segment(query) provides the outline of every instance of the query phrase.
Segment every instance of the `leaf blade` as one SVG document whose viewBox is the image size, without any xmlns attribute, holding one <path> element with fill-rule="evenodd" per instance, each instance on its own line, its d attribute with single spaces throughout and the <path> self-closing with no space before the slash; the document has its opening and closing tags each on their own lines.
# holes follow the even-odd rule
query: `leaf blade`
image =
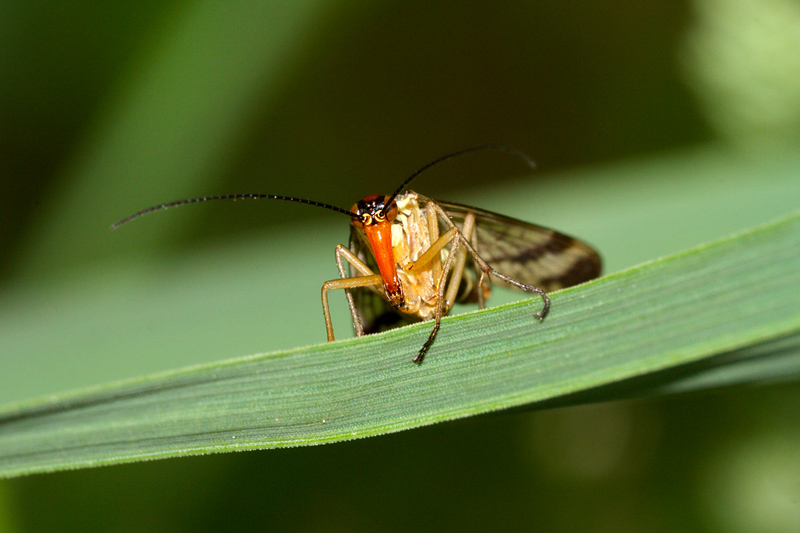
<svg viewBox="0 0 800 533">
<path fill-rule="evenodd" d="M 201 453 L 317 444 L 379 434 L 598 389 L 602 394 L 592 400 L 612 399 L 624 389 L 626 381 L 649 375 L 656 382 L 633 393 L 651 392 L 677 381 L 664 372 L 738 350 L 743 361 L 752 364 L 760 359 L 741 355 L 762 346 L 776 358 L 762 360 L 796 376 L 800 365 L 796 339 L 800 331 L 800 291 L 787 289 L 800 285 L 800 213 L 773 223 L 554 294 L 551 314 L 541 325 L 533 316 L 540 304 L 537 299 L 447 318 L 427 361 L 420 369 L 409 362 L 431 326 L 423 324 L 368 337 L 204 365 L 0 409 L 0 476 L 4 476 Z M 692 381 L 692 375 L 681 375 L 684 384 L 676 390 L 691 390 L 728 383 L 731 373 Z M 703 371 L 725 366 L 710 364 Z M 720 361 L 735 369 L 736 363 Z"/>
</svg>

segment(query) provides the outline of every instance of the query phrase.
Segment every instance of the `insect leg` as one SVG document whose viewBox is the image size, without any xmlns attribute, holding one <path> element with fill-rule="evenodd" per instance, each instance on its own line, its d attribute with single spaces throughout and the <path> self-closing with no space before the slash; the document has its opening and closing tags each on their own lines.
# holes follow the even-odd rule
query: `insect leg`
<svg viewBox="0 0 800 533">
<path fill-rule="evenodd" d="M 412 361 L 415 363 L 420 364 L 423 360 L 427 351 L 434 341 L 440 327 L 442 318 L 445 311 L 445 300 L 444 295 L 447 277 L 458 254 L 460 242 L 455 236 L 458 232 L 458 228 L 452 227 L 435 243 L 432 245 L 431 249 L 437 246 L 436 253 L 448 242 L 453 242 L 437 284 L 437 306 L 434 319 L 434 328 L 418 354 Z M 425 256 L 428 252 L 422 255 Z"/>
<path fill-rule="evenodd" d="M 483 273 L 490 276 L 494 275 L 506 282 L 524 291 L 536 293 L 541 297 L 544 303 L 542 310 L 534 315 L 539 321 L 543 320 L 549 310 L 550 304 L 550 300 L 546 293 L 543 289 L 530 285 L 524 284 L 514 279 L 500 273 L 486 263 L 460 231 L 458 231 L 458 238 L 473 258 L 476 265 L 479 266 Z M 429 204 L 435 209 L 443 220 L 451 229 L 456 227 L 455 225 L 440 206 L 433 200 L 427 199 Z"/>
<path fill-rule="evenodd" d="M 345 289 L 354 324 L 356 335 L 361 337 L 364 333 L 362 324 L 349 289 L 359 287 L 366 287 L 374 290 L 382 284 L 381 276 L 372 272 L 357 256 L 344 246 L 338 245 L 336 249 L 337 264 L 342 278 L 325 282 L 322 287 L 322 302 L 328 340 L 334 341 L 333 328 L 328 303 L 327 291 L 333 289 Z M 342 260 L 342 256 L 363 275 L 353 277 L 347 277 Z"/>
<path fill-rule="evenodd" d="M 439 238 L 439 228 L 438 215 L 434 209 L 425 209 L 429 238 L 431 243 L 435 243 Z M 431 264 L 431 270 L 433 279 L 438 279 L 441 274 L 442 268 L 441 255 L 437 253 L 433 258 Z"/>
<path fill-rule="evenodd" d="M 459 231 L 457 227 L 453 226 L 433 243 L 416 261 L 405 267 L 406 272 L 415 273 L 426 270 L 436 259 L 440 257 L 439 253 L 444 247 L 452 242 Z"/>
<path fill-rule="evenodd" d="M 453 268 L 453 272 L 446 295 L 446 302 L 450 308 L 455 301 L 460 284 L 466 259 L 467 249 L 460 249 Z M 463 228 L 460 232 L 468 238 L 473 234 L 475 225 L 475 215 L 469 212 L 465 218 Z M 460 240 L 456 238 L 456 243 Z"/>
<path fill-rule="evenodd" d="M 478 304 L 479 309 L 485 309 L 485 300 L 488 295 L 488 287 L 485 288 L 483 284 L 484 277 L 484 273 L 477 264 L 478 263 L 473 262 L 473 266 L 479 281 L 478 282 L 477 292 Z M 477 231 L 473 230 L 471 241 L 474 250 L 478 250 L 478 242 Z"/>
<path fill-rule="evenodd" d="M 342 245 L 337 245 L 335 255 L 341 278 L 345 279 L 349 277 L 345 270 L 342 259 L 342 255 L 362 276 L 368 276 L 375 275 L 373 271 L 365 264 L 348 248 Z M 352 293 L 350 289 L 344 289 L 353 320 L 355 332 L 356 336 L 363 336 L 364 332 L 362 323 L 356 307 Z M 374 285 L 367 286 L 377 293 L 382 294 Z"/>
<path fill-rule="evenodd" d="M 441 262 L 440 250 L 449 244 L 458 242 L 462 239 L 458 238 L 462 231 L 452 224 L 446 233 L 438 238 L 438 227 L 434 236 L 431 237 L 432 244 L 414 263 L 406 269 L 411 272 L 433 268 L 435 279 L 439 279 L 441 270 L 434 267 Z M 454 259 L 452 274 L 445 297 L 445 308 L 449 310 L 454 303 L 461 280 L 466 259 L 466 250 L 457 248 L 451 248 L 450 253 L 458 252 Z M 474 214 L 470 214 L 465 221 L 464 232 L 474 232 L 475 218 Z M 432 209 L 428 211 L 436 216 L 436 211 Z"/>
</svg>

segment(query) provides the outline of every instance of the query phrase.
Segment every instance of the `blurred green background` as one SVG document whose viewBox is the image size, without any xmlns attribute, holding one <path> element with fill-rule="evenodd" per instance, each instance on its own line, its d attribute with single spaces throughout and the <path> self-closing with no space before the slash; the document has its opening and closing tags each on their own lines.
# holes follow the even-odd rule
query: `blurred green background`
<svg viewBox="0 0 800 533">
<path fill-rule="evenodd" d="M 388 193 L 416 168 L 450 151 L 491 141 L 511 145 L 533 156 L 540 168 L 532 174 L 506 154 L 474 154 L 428 171 L 414 188 L 433 197 L 462 201 L 563 230 L 599 247 L 611 272 L 776 218 L 797 208 L 800 159 L 800 9 L 798 1 L 588 2 L 424 3 L 311 1 L 207 2 L 29 2 L 2 5 L 0 32 L 0 402 L 7 403 L 180 366 L 324 341 L 318 288 L 336 274 L 332 248 L 347 238 L 347 223 L 338 215 L 297 205 L 256 202 L 194 206 L 154 215 L 111 233 L 109 224 L 150 204 L 206 194 L 261 192 L 312 198 L 347 208 L 366 194 Z M 404 530 L 413 529 L 652 531 L 793 531 L 800 522 L 800 387 L 790 384 L 476 418 L 367 440 L 316 447 L 169 460 L 0 481 L 0 531 Z M 338 335 L 347 336 L 347 315 L 340 301 L 334 315 Z"/>
</svg>

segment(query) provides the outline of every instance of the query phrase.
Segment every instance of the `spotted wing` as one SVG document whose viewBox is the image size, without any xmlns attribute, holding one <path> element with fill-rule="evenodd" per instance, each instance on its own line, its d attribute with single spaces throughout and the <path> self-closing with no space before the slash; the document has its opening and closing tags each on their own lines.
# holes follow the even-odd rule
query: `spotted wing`
<svg viewBox="0 0 800 533">
<path fill-rule="evenodd" d="M 492 268 L 523 283 L 551 291 L 575 285 L 599 277 L 602 265 L 600 256 L 594 249 L 582 242 L 556 231 L 485 210 L 465 205 L 437 200 L 436 201 L 459 228 L 463 227 L 464 217 L 470 212 L 476 214 L 477 252 Z"/>
<path fill-rule="evenodd" d="M 390 304 L 383 294 L 364 287 L 350 289 L 365 332 L 368 334 L 383 331 L 411 323 L 419 321 L 415 316 L 400 312 Z M 372 252 L 363 229 L 351 225 L 350 250 L 375 273 L 379 272 L 377 262 Z M 348 264 L 349 276 L 356 276 L 360 274 Z"/>
</svg>

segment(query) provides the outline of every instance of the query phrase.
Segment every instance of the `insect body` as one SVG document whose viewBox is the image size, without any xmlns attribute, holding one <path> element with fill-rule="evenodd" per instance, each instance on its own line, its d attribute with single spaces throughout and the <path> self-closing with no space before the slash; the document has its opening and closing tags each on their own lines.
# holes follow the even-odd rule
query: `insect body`
<svg viewBox="0 0 800 533">
<path fill-rule="evenodd" d="M 225 199 L 275 199 L 305 203 L 343 213 L 352 218 L 350 247 L 338 245 L 335 253 L 340 277 L 322 284 L 322 302 L 328 340 L 334 341 L 333 327 L 328 304 L 328 290 L 345 289 L 357 337 L 397 323 L 434 320 L 433 330 L 413 361 L 419 364 L 434 341 L 442 320 L 455 302 L 477 301 L 481 308 L 488 293 L 487 278 L 494 276 L 519 289 L 539 294 L 544 306 L 535 316 L 541 321 L 549 311 L 550 301 L 546 292 L 584 282 L 600 275 L 601 259 L 591 247 L 572 238 L 551 230 L 480 209 L 453 203 L 435 201 L 411 191 L 401 194 L 410 181 L 430 166 L 453 157 L 481 149 L 494 148 L 508 151 L 532 162 L 523 154 L 502 145 L 485 145 L 460 151 L 435 160 L 414 173 L 390 196 L 370 195 L 361 200 L 349 211 L 333 206 L 304 199 L 260 194 L 214 196 L 177 201 L 143 210 L 115 224 L 113 228 L 149 212 L 191 203 Z"/>
</svg>

